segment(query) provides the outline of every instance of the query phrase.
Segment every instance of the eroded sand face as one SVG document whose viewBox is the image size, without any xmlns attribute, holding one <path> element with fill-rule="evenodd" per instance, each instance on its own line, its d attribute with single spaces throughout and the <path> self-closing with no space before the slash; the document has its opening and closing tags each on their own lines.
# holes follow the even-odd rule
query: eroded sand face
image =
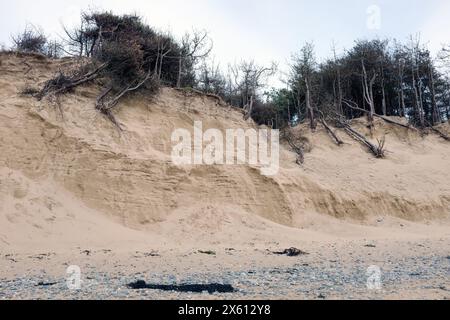
<svg viewBox="0 0 450 320">
<path fill-rule="evenodd" d="M 368 240 L 411 242 L 447 240 L 450 236 L 450 186 L 448 172 L 450 145 L 435 135 L 422 136 L 377 121 L 375 137 L 386 137 L 387 158 L 382 160 L 373 159 L 363 148 L 342 132 L 336 131 L 346 143 L 343 147 L 335 146 L 322 129 L 313 134 L 301 127 L 294 129 L 294 133 L 308 139 L 313 149 L 306 156 L 304 168 L 295 164 L 295 156 L 286 145 L 282 147 L 279 174 L 273 177 L 261 176 L 259 168 L 247 166 L 175 166 L 171 160 L 171 133 L 180 128 L 192 130 L 194 121 L 202 121 L 204 128 L 230 129 L 255 127 L 253 123 L 243 121 L 240 111 L 219 106 L 212 98 L 189 96 L 171 89 L 163 89 L 158 97 L 151 99 L 143 96 L 125 100 L 116 113 L 124 130 L 121 134 L 105 119 L 94 110 L 94 100 L 100 89 L 94 86 L 80 88 L 61 98 L 63 117 L 53 103 L 19 95 L 26 85 L 38 87 L 61 67 L 70 67 L 71 60 L 49 61 L 27 56 L 21 57 L 2 54 L 0 67 L 0 251 L 5 254 L 38 254 L 50 251 L 65 256 L 79 248 L 96 251 L 106 249 L 126 254 L 151 248 L 189 252 L 201 248 L 220 250 L 231 247 L 248 252 L 276 247 L 305 246 L 311 242 L 327 244 L 354 241 L 361 243 Z M 353 123 L 358 130 L 368 133 L 362 119 Z"/>
</svg>

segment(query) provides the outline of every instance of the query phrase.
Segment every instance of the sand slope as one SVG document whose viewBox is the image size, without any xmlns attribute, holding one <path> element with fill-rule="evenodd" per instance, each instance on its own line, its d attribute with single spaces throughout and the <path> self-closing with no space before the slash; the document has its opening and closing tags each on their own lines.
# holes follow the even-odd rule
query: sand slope
<svg viewBox="0 0 450 320">
<path fill-rule="evenodd" d="M 50 61 L 36 57 L 1 54 L 0 63 L 0 248 L 22 250 L 47 247 L 82 246 L 102 247 L 107 243 L 121 246 L 156 244 L 163 246 L 194 246 L 201 242 L 224 246 L 275 242 L 288 244 L 295 240 L 331 240 L 339 238 L 368 237 L 382 238 L 449 235 L 450 191 L 448 168 L 450 157 L 450 144 L 433 135 L 423 136 L 377 121 L 376 136 L 386 136 L 388 159 L 377 160 L 341 131 L 337 132 L 347 143 L 341 147 L 336 147 L 321 128 L 313 134 L 303 127 L 294 128 L 294 134 L 307 138 L 312 147 L 303 168 L 295 164 L 295 156 L 286 145 L 282 150 L 280 174 L 273 177 L 262 176 L 257 168 L 246 166 L 175 166 L 171 161 L 171 133 L 178 128 L 191 129 L 195 120 L 203 121 L 204 128 L 251 128 L 254 124 L 244 121 L 239 110 L 218 106 L 212 98 L 189 96 L 171 89 L 163 89 L 157 98 L 141 96 L 123 101 L 116 113 L 124 130 L 121 134 L 112 124 L 94 110 L 94 101 L 100 90 L 96 85 L 83 87 L 61 98 L 62 114 L 52 101 L 37 102 L 35 98 L 19 95 L 25 86 L 39 87 L 59 69 L 68 67 L 73 63 L 69 60 Z M 356 120 L 354 126 L 362 132 L 368 133 L 363 120 Z"/>
</svg>

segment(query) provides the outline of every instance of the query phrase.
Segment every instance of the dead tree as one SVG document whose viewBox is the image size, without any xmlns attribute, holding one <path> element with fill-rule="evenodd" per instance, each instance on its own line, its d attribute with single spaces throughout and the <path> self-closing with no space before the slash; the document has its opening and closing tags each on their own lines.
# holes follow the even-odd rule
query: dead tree
<svg viewBox="0 0 450 320">
<path fill-rule="evenodd" d="M 46 47 L 48 42 L 47 38 L 42 30 L 32 25 L 27 25 L 24 31 L 14 36 L 12 36 L 12 40 L 14 44 L 14 49 L 20 52 L 46 54 Z"/>
<path fill-rule="evenodd" d="M 333 139 L 338 146 L 340 146 L 344 144 L 344 143 L 336 134 L 328 125 L 323 117 L 319 118 L 320 123 L 324 126 L 328 133 Z"/>
<path fill-rule="evenodd" d="M 254 95 L 253 93 L 250 97 L 249 103 L 243 108 L 244 112 L 244 120 L 248 121 L 247 120 L 251 117 L 253 111 L 254 99 Z"/>
<path fill-rule="evenodd" d="M 333 43 L 332 47 L 334 58 L 334 65 L 336 69 L 336 73 L 337 91 L 337 100 L 336 111 L 341 114 L 343 115 L 343 103 L 342 105 L 343 100 L 342 83 L 341 68 L 338 61 L 336 51 L 336 47 L 334 43 Z"/>
<path fill-rule="evenodd" d="M 213 44 L 209 37 L 206 31 L 199 32 L 194 30 L 192 35 L 188 34 L 185 35 L 182 40 L 182 53 L 179 57 L 175 57 L 178 59 L 178 70 L 177 83 L 176 87 L 180 89 L 182 82 L 182 77 L 185 66 L 188 59 L 195 66 L 198 60 L 206 58 L 211 52 L 213 48 Z"/>
<path fill-rule="evenodd" d="M 314 49 L 312 45 L 313 44 L 309 44 L 304 47 L 302 52 L 303 54 L 303 75 L 306 91 L 305 89 L 306 96 L 305 100 L 306 108 L 310 122 L 310 126 L 312 130 L 316 129 L 314 114 L 314 111 L 312 106 L 311 95 L 311 81 L 314 65 Z"/>
<path fill-rule="evenodd" d="M 373 120 L 375 112 L 375 107 L 373 91 L 373 86 L 375 82 L 377 75 L 375 72 L 369 82 L 368 77 L 364 62 L 364 60 L 361 61 L 362 66 L 363 76 L 363 93 L 364 99 L 367 103 L 369 106 L 369 111 L 368 116 L 369 124 L 372 129 L 373 125 Z"/>
<path fill-rule="evenodd" d="M 361 134 L 355 130 L 347 123 L 343 121 L 339 120 L 337 120 L 340 125 L 348 135 L 365 146 L 366 146 L 369 151 L 377 158 L 384 158 L 385 156 L 385 139 L 379 140 L 378 141 L 378 146 L 375 145 L 368 140 Z"/>
<path fill-rule="evenodd" d="M 246 120 L 250 118 L 252 114 L 254 104 L 259 90 L 264 87 L 268 79 L 276 73 L 277 67 L 274 62 L 270 67 L 260 66 L 253 61 L 243 61 L 239 64 L 229 67 L 230 71 L 234 78 L 234 83 L 235 89 L 233 90 L 241 95 L 241 105 L 244 110 L 244 119 Z"/>
<path fill-rule="evenodd" d="M 403 117 L 406 117 L 406 106 L 405 102 L 404 85 L 404 79 L 405 59 L 400 58 L 398 64 L 398 78 L 399 96 L 398 98 L 401 112 Z"/>
<path fill-rule="evenodd" d="M 381 81 L 382 99 L 382 110 L 383 116 L 386 116 L 387 114 L 387 105 L 386 100 L 385 83 L 384 68 L 385 67 L 381 66 Z"/>
<path fill-rule="evenodd" d="M 305 152 L 303 146 L 300 146 L 295 143 L 291 132 L 286 130 L 285 129 L 282 133 L 281 138 L 287 141 L 289 145 L 292 149 L 297 155 L 297 158 L 296 163 L 299 165 L 303 165 L 305 160 Z"/>
<path fill-rule="evenodd" d="M 420 49 L 419 46 L 420 39 L 414 40 L 411 36 L 411 46 L 410 50 L 411 62 L 411 67 L 412 87 L 414 94 L 414 98 L 415 102 L 414 105 L 414 109 L 416 117 L 418 117 L 421 128 L 425 128 L 425 119 L 423 106 L 422 93 L 423 88 L 422 87 L 422 82 L 419 71 L 419 57 L 418 57 Z"/>
<path fill-rule="evenodd" d="M 439 111 L 437 106 L 436 95 L 435 85 L 433 69 L 432 64 L 431 62 L 428 63 L 429 75 L 429 88 L 431 93 L 432 107 L 432 126 L 434 126 L 438 123 L 440 122 L 440 116 Z"/>
<path fill-rule="evenodd" d="M 320 116 L 319 117 L 319 122 L 323 125 L 327 132 L 332 138 L 335 143 L 339 146 L 343 145 L 344 143 L 331 128 L 327 123 L 324 116 L 323 112 L 322 112 L 319 110 L 317 110 Z"/>
<path fill-rule="evenodd" d="M 156 62 L 155 63 L 154 70 L 153 72 L 157 79 L 161 81 L 162 74 L 162 70 L 164 62 L 164 59 L 172 52 L 173 48 L 172 49 L 173 42 L 170 37 L 169 35 L 158 35 L 156 40 L 157 44 Z"/>
<path fill-rule="evenodd" d="M 63 50 L 67 55 L 81 57 L 84 55 L 89 56 L 90 52 L 87 48 L 87 39 L 85 36 L 84 24 L 82 23 L 81 27 L 70 30 L 65 26 L 62 26 L 65 36 L 64 40 L 67 48 Z"/>
<path fill-rule="evenodd" d="M 410 130 L 417 131 L 417 129 L 409 125 L 406 125 L 392 120 L 386 117 L 374 113 L 373 116 L 374 117 L 379 118 L 390 124 L 396 125 Z M 369 111 L 366 110 L 358 107 L 354 102 L 343 100 L 343 103 L 350 108 L 354 110 L 364 112 L 364 113 L 368 113 Z"/>
<path fill-rule="evenodd" d="M 311 93 L 310 82 L 309 78 L 306 78 L 305 81 L 306 93 L 306 97 L 305 101 L 306 103 L 306 107 L 310 121 L 310 126 L 312 130 L 315 130 L 316 128 L 315 122 L 314 113 L 312 106 L 311 99 Z"/>
<path fill-rule="evenodd" d="M 313 80 L 316 74 L 316 62 L 314 52 L 314 47 L 312 43 L 306 43 L 303 47 L 298 55 L 294 56 L 293 64 L 291 67 L 291 81 L 298 90 L 297 94 L 299 95 L 304 94 L 305 98 L 306 112 L 308 120 L 309 118 L 311 130 L 315 130 L 316 126 L 315 117 L 312 99 L 313 84 Z"/>
</svg>

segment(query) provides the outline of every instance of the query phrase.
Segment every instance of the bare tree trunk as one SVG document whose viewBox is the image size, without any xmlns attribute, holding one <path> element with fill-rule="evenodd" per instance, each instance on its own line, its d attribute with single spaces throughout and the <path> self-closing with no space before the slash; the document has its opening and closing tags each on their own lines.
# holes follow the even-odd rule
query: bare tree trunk
<svg viewBox="0 0 450 320">
<path fill-rule="evenodd" d="M 307 79 L 305 80 L 306 90 L 306 107 L 310 121 L 310 126 L 312 130 L 315 130 L 316 129 L 314 116 L 314 111 L 312 107 L 311 100 L 311 94 L 310 90 L 309 79 Z"/>
<path fill-rule="evenodd" d="M 441 121 L 440 116 L 437 106 L 435 88 L 433 71 L 431 67 L 431 62 L 429 68 L 430 87 L 432 102 L 432 125 L 434 126 Z"/>
<path fill-rule="evenodd" d="M 376 75 L 374 75 L 369 84 L 368 92 L 369 96 L 370 112 L 372 120 L 373 120 L 373 116 L 375 113 L 375 107 L 373 93 L 373 87 L 376 77 Z"/>
<path fill-rule="evenodd" d="M 339 146 L 343 145 L 344 143 L 336 134 L 327 123 L 322 113 L 319 118 L 320 123 L 322 124 L 328 133 L 333 139 L 334 142 Z"/>
<path fill-rule="evenodd" d="M 399 66 L 399 97 L 400 111 L 402 116 L 405 117 L 406 117 L 406 113 L 405 98 L 403 85 L 404 73 L 404 67 L 400 61 Z"/>
<path fill-rule="evenodd" d="M 419 96 L 419 113 L 421 126 L 424 127 L 425 125 L 425 118 L 423 104 L 423 89 L 421 81 L 419 81 L 419 86 L 418 90 Z"/>
<path fill-rule="evenodd" d="M 385 117 L 387 114 L 387 108 L 386 99 L 385 86 L 384 71 L 383 67 L 381 72 L 382 74 L 381 80 L 382 96 L 382 112 Z"/>
<path fill-rule="evenodd" d="M 414 68 L 413 66 L 412 73 L 412 85 L 414 92 L 415 101 L 414 106 L 414 111 L 417 118 L 418 115 L 420 123 L 420 124 L 423 129 L 424 126 L 424 120 L 421 107 L 421 101 L 420 103 L 421 97 L 421 95 L 419 95 L 417 86 L 417 82 L 415 76 Z"/>
<path fill-rule="evenodd" d="M 164 53 L 161 57 L 160 62 L 158 74 L 158 80 L 160 80 L 162 76 L 163 58 L 164 60 L 165 56 Z"/>
<path fill-rule="evenodd" d="M 420 117 L 419 112 L 420 114 L 419 107 L 419 96 L 417 90 L 417 86 L 414 73 L 412 75 L 412 85 L 414 92 L 414 112 L 416 117 Z"/>
<path fill-rule="evenodd" d="M 450 86 L 448 83 L 447 85 L 447 89 L 448 99 L 448 103 L 446 109 L 447 121 L 450 121 Z"/>
<path fill-rule="evenodd" d="M 158 51 L 155 64 L 154 73 L 153 71 L 154 75 L 157 75 L 159 67 L 159 58 L 160 54 L 159 53 L 159 49 Z"/>
<path fill-rule="evenodd" d="M 288 103 L 287 107 L 288 111 L 288 125 L 290 128 L 291 122 L 291 116 L 290 105 L 289 100 L 288 98 Z"/>
<path fill-rule="evenodd" d="M 338 81 L 334 80 L 332 83 L 333 91 L 333 105 L 337 113 L 338 111 L 338 104 L 337 100 L 338 100 L 337 96 L 336 83 Z"/>
<path fill-rule="evenodd" d="M 339 67 L 338 68 L 337 74 L 338 86 L 338 111 L 342 116 L 343 114 L 343 97 L 341 79 L 341 73 Z"/>
<path fill-rule="evenodd" d="M 249 117 L 251 117 L 253 109 L 254 100 L 254 96 L 252 95 L 250 99 L 249 108 Z"/>
<path fill-rule="evenodd" d="M 375 111 L 375 107 L 373 95 L 373 86 L 376 79 L 376 74 L 373 76 L 369 83 L 368 82 L 367 74 L 365 66 L 363 61 L 362 60 L 363 77 L 364 97 L 366 101 L 369 105 L 369 112 L 368 116 L 369 120 L 369 123 L 372 128 L 373 124 L 373 123 Z"/>
<path fill-rule="evenodd" d="M 245 111 L 244 120 L 248 120 L 251 117 L 253 109 L 254 99 L 253 95 L 251 95 L 249 103 L 244 107 L 244 113 Z"/>
<path fill-rule="evenodd" d="M 299 96 L 298 92 L 296 96 L 295 97 L 293 91 L 292 94 L 294 100 L 296 104 L 298 115 L 298 121 L 300 121 L 301 115 L 301 105 Z"/>
<path fill-rule="evenodd" d="M 332 50 L 333 48 L 334 59 L 334 63 L 336 68 L 337 86 L 337 92 L 338 90 L 337 99 L 337 109 L 336 111 L 343 116 L 343 97 L 341 79 L 341 70 L 338 64 L 338 60 L 337 57 L 335 44 L 333 42 Z"/>
<path fill-rule="evenodd" d="M 384 85 L 383 83 L 382 90 L 382 111 L 384 116 L 388 115 L 387 114 L 387 111 L 386 98 Z"/>
<path fill-rule="evenodd" d="M 405 97 L 404 92 L 402 87 L 401 92 L 401 104 L 402 116 L 405 117 L 406 117 L 406 110 L 405 101 Z"/>
<path fill-rule="evenodd" d="M 366 109 L 365 91 L 365 88 L 364 77 L 361 78 L 362 94 L 363 97 L 362 102 L 362 108 L 365 109 Z M 352 112 L 352 116 L 353 118 L 353 114 Z"/>
<path fill-rule="evenodd" d="M 419 68 L 417 67 L 416 71 L 417 73 L 418 87 L 418 91 L 419 105 L 418 103 L 419 111 L 419 115 L 420 123 L 422 127 L 425 127 L 425 118 L 423 104 L 423 90 L 422 81 L 420 78 L 419 72 Z"/>
<path fill-rule="evenodd" d="M 181 56 L 180 55 L 178 63 L 179 65 L 177 81 L 177 88 L 180 88 L 181 87 L 181 83 L 182 67 L 182 63 L 183 57 Z"/>
</svg>

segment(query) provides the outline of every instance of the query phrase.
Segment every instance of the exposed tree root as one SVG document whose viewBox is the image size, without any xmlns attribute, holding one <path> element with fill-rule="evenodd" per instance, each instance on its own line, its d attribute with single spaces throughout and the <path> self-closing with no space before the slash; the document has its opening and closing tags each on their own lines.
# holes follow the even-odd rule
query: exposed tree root
<svg viewBox="0 0 450 320">
<path fill-rule="evenodd" d="M 56 95 L 61 94 L 68 92 L 74 88 L 78 86 L 94 80 L 98 77 L 101 71 L 105 69 L 108 63 L 104 63 L 93 71 L 81 76 L 76 77 L 72 77 L 65 75 L 61 72 L 54 78 L 48 81 L 47 82 L 42 90 L 36 96 L 38 100 L 42 100 L 46 95 L 52 94 Z"/>
<path fill-rule="evenodd" d="M 107 95 L 113 90 L 112 86 L 108 86 L 110 87 L 105 88 L 97 98 L 95 108 L 103 114 L 116 126 L 120 133 L 121 130 L 122 132 L 122 129 L 120 125 L 110 109 L 106 109 L 102 107 L 104 107 L 104 100 Z"/>
<path fill-rule="evenodd" d="M 152 76 L 150 69 L 146 76 L 141 80 L 135 84 L 130 84 L 125 88 L 121 90 L 118 94 L 109 100 L 105 101 L 106 96 L 112 91 L 112 87 L 111 89 L 108 88 L 105 93 L 103 93 L 97 101 L 96 108 L 101 111 L 105 111 L 113 109 L 124 96 L 131 92 L 136 91 L 142 87 Z"/>
<path fill-rule="evenodd" d="M 105 115 L 120 131 L 121 129 L 120 125 L 115 117 L 112 112 L 112 109 L 117 106 L 118 102 L 125 96 L 130 93 L 138 90 L 145 85 L 148 80 L 153 76 L 150 70 L 149 70 L 146 76 L 141 80 L 134 84 L 129 85 L 123 89 L 117 94 L 113 97 L 108 100 L 106 98 L 113 90 L 112 85 L 106 88 L 99 96 L 96 101 L 96 109 Z"/>
<path fill-rule="evenodd" d="M 432 126 L 430 126 L 430 129 L 437 134 L 443 139 L 447 141 L 450 141 L 450 137 L 438 129 Z"/>
<path fill-rule="evenodd" d="M 175 88 L 175 90 L 185 93 L 192 93 L 196 94 L 200 96 L 204 96 L 212 98 L 216 100 L 217 100 L 218 105 L 225 107 L 229 105 L 223 100 L 223 98 L 218 95 L 210 93 L 206 93 L 196 89 L 192 88 Z"/>
<path fill-rule="evenodd" d="M 28 68 L 25 72 L 25 75 L 27 75 L 33 68 L 29 63 L 25 62 L 24 63 L 27 67 Z"/>
</svg>

